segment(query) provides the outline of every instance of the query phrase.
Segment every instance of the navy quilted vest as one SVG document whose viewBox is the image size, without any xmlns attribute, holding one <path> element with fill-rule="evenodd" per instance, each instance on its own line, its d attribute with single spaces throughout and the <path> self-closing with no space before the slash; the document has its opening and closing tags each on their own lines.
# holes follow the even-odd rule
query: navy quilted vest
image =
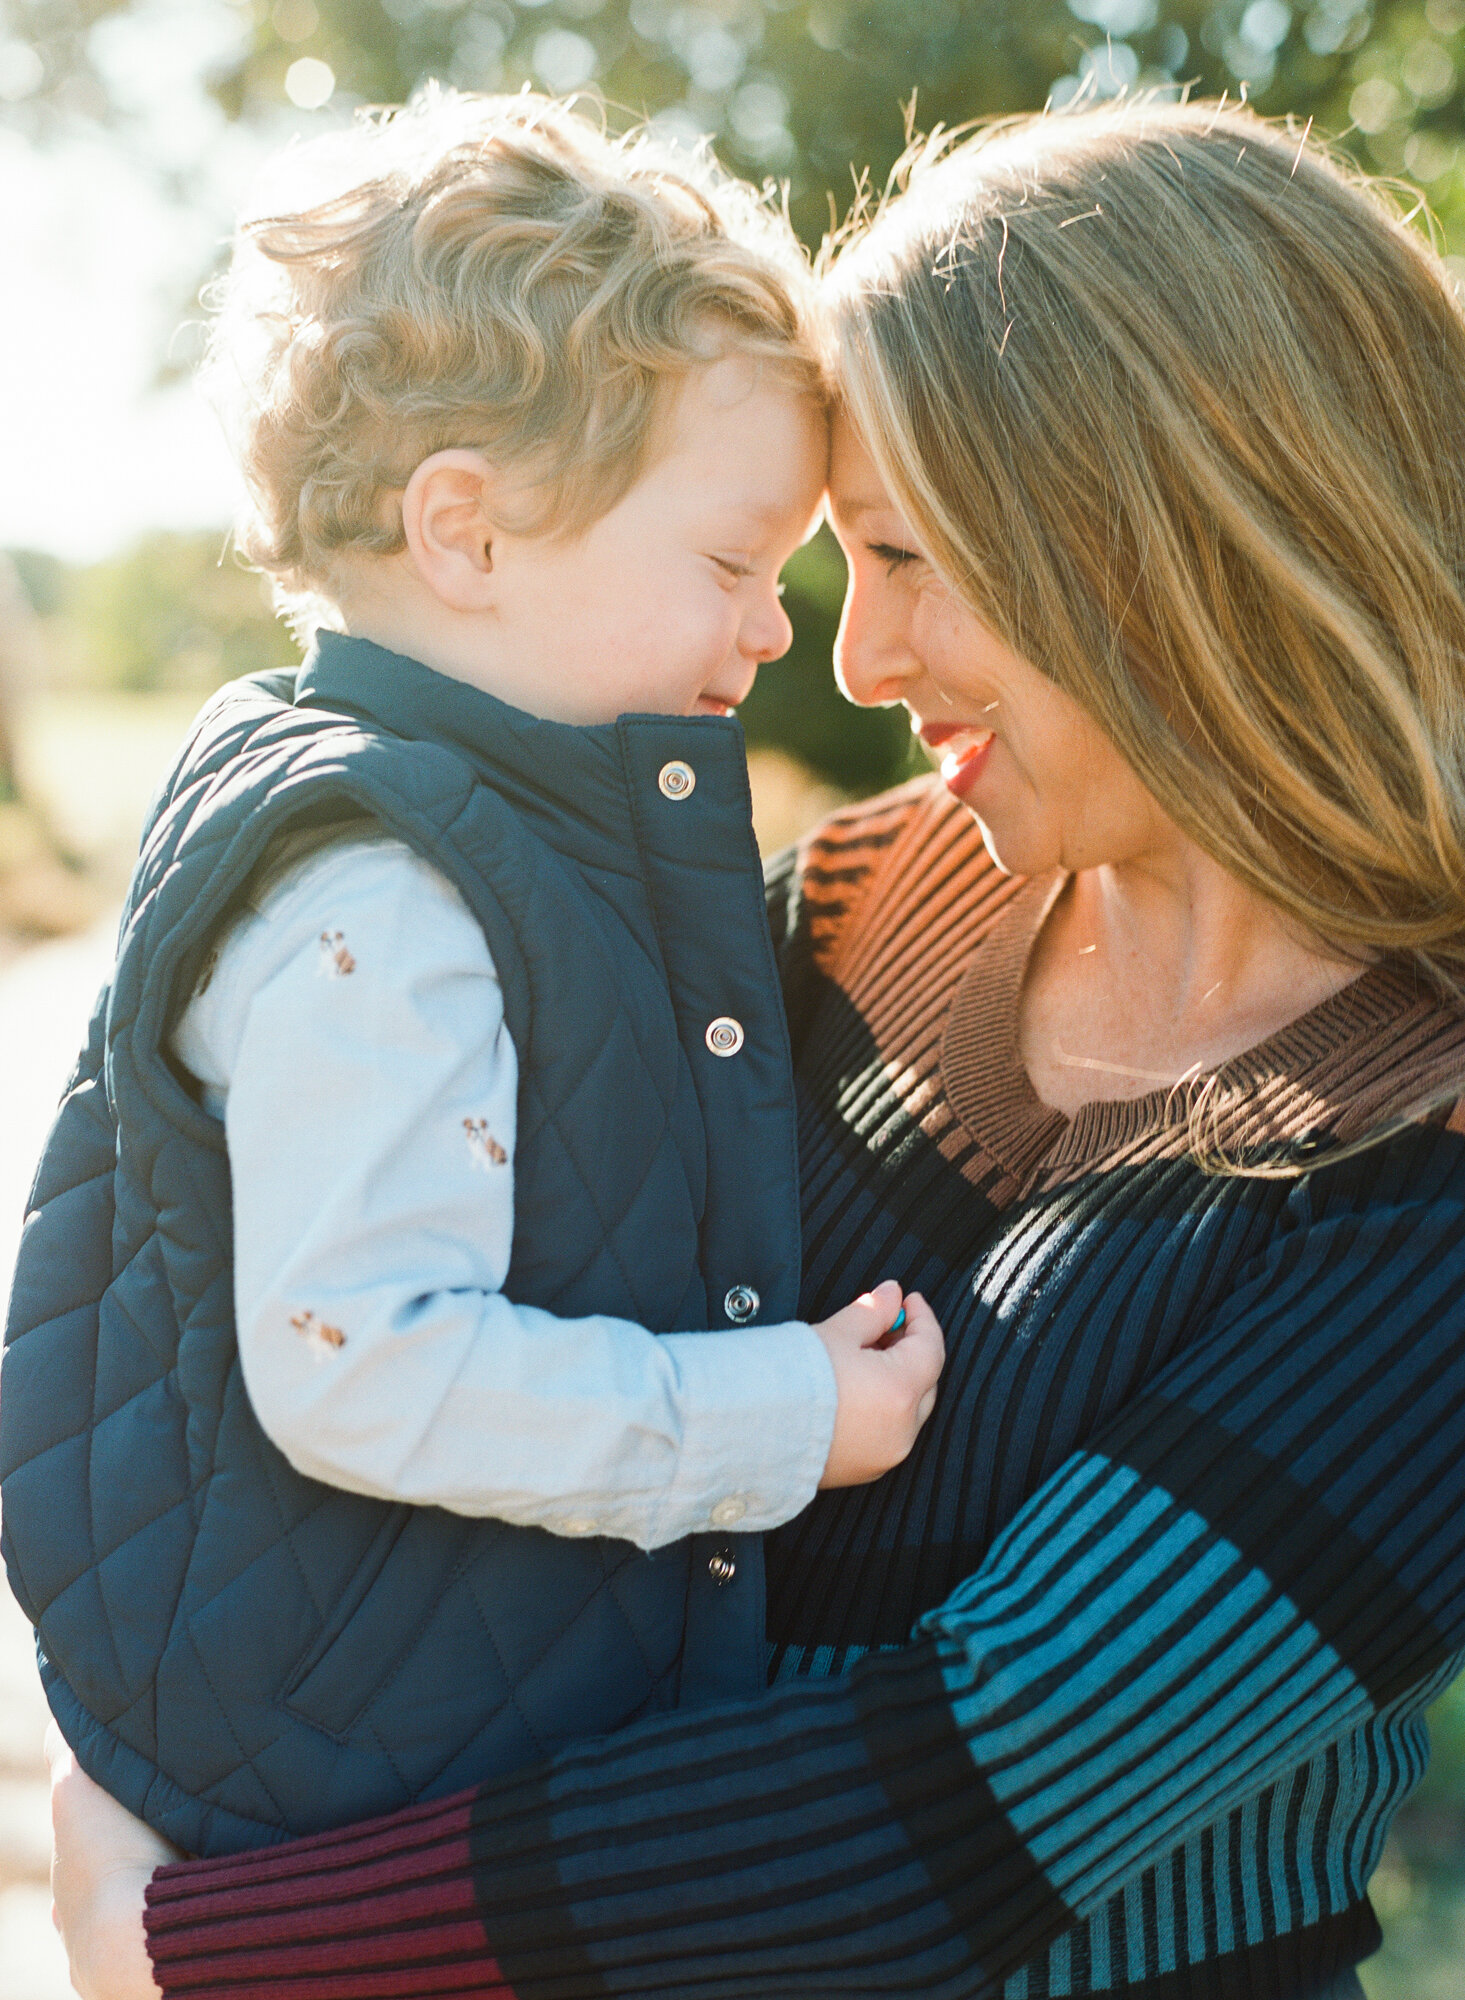
<svg viewBox="0 0 1465 2000">
<path fill-rule="evenodd" d="M 482 926 L 499 973 L 521 1070 L 511 1297 L 565 1314 L 613 1312 L 660 1331 L 718 1329 L 757 1292 L 765 1324 L 794 1316 L 799 1266 L 795 1143 L 786 1035 L 764 910 L 739 727 L 733 720 L 631 716 L 591 729 L 542 722 L 364 641 L 327 636 L 302 671 L 228 687 L 203 715 L 146 834 L 123 925 L 118 964 L 39 1167 L 12 1297 L 0 1408 L 6 1562 L 15 1592 L 37 1626 L 49 1701 L 85 1769 L 187 1850 L 213 1854 L 304 1833 L 463 1786 L 655 1709 L 753 1694 L 762 1688 L 762 1569 L 758 1539 L 708 1535 L 645 1556 L 623 1541 L 578 1540 L 353 1496 L 299 1476 L 259 1430 L 241 1381 L 232 1315 L 230 1186 L 221 1126 L 198 1107 L 163 1050 L 218 918 L 281 828 L 365 809 L 452 878 Z M 735 1056 L 714 1053 L 707 1029 L 727 1016 L 745 1031 Z"/>
</svg>

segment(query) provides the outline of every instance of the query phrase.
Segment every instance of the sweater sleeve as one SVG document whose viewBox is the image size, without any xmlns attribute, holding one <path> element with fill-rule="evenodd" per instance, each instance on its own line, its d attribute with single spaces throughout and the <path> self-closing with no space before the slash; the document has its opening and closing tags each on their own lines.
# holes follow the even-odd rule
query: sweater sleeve
<svg viewBox="0 0 1465 2000">
<path fill-rule="evenodd" d="M 579 2000 L 612 1993 L 759 2000 L 768 1995 L 996 1995 L 1004 1979 L 1143 1868 L 1391 1704 L 1422 1701 L 1465 1644 L 1465 1165 L 1457 1136 L 1420 1131 L 1297 1183 L 1284 1226 L 1141 1394 L 1032 1494 L 974 1572 L 901 1649 L 870 1655 L 840 1680 L 784 1683 L 759 1704 L 657 1719 L 451 1801 L 258 1856 L 165 1868 L 149 1889 L 148 1936 L 160 1986 L 171 1999 L 225 1990 L 236 2000 L 451 1993 Z"/>
</svg>

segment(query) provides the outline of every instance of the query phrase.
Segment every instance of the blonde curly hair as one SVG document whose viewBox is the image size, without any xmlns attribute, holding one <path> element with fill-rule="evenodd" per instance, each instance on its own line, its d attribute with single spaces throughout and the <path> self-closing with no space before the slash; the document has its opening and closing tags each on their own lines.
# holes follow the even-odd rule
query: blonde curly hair
<svg viewBox="0 0 1465 2000">
<path fill-rule="evenodd" d="M 672 153 L 646 131 L 615 139 L 570 104 L 534 95 L 480 96 L 429 87 L 401 109 L 362 116 L 350 130 L 282 155 L 283 206 L 240 225 L 232 265 L 216 291 L 205 377 L 230 431 L 251 501 L 236 540 L 287 596 L 330 591 L 333 562 L 345 551 L 388 555 L 404 545 L 397 496 L 418 464 L 440 448 L 471 447 L 515 474 L 525 489 L 524 532 L 577 532 L 616 504 L 647 465 L 668 391 L 694 367 L 732 350 L 759 360 L 796 388 L 822 398 L 825 378 L 806 260 L 776 204 L 698 158 Z"/>
</svg>

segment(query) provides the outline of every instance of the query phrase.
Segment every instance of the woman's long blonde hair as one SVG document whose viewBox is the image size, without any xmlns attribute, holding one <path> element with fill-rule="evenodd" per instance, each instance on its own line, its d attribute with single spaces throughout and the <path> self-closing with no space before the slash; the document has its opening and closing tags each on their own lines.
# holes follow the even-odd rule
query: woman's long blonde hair
<svg viewBox="0 0 1465 2000">
<path fill-rule="evenodd" d="M 1465 991 L 1465 322 L 1441 260 L 1389 202 L 1314 145 L 1239 108 L 1142 102 L 1016 121 L 912 149 L 897 199 L 838 258 L 832 279 L 843 383 L 851 418 L 928 553 L 984 622 L 1090 711 L 1178 827 L 1233 874 L 1345 956 L 1409 958 L 1448 994 Z"/>
</svg>

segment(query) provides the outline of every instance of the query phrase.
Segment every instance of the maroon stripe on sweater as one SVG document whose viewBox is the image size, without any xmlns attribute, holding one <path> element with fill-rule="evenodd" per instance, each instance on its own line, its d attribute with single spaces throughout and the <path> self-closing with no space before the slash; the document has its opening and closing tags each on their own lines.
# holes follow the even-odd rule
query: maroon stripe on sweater
<svg viewBox="0 0 1465 2000">
<path fill-rule="evenodd" d="M 486 1937 L 474 1903 L 468 1838 L 471 1792 L 384 1819 L 220 1861 L 181 1864 L 157 1876 L 149 1887 L 145 1923 L 155 1976 L 167 2000 L 228 1994 L 231 2000 L 275 2000 L 286 1981 L 293 2000 L 481 2000 L 515 2000 Z M 209 1890 L 189 1893 L 193 1879 L 206 1870 Z M 208 1941 L 201 1952 L 196 1929 L 206 1924 Z"/>
</svg>

